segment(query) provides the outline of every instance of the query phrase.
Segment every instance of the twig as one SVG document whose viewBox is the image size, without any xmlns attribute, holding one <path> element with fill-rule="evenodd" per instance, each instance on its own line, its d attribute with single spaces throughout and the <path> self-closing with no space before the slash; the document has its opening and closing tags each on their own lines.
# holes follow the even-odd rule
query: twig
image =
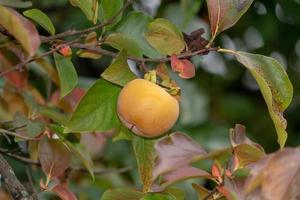
<svg viewBox="0 0 300 200">
<path fill-rule="evenodd" d="M 84 44 L 79 43 L 75 43 L 70 45 L 72 47 L 82 49 L 105 55 L 112 57 L 117 57 L 118 55 L 117 53 L 103 49 L 100 47 Z M 177 58 L 181 59 L 188 58 L 198 55 L 201 55 L 206 53 L 210 51 L 216 51 L 220 48 L 214 47 L 209 47 L 211 48 L 207 48 L 192 52 L 187 52 L 177 55 Z M 128 56 L 128 59 L 138 62 L 167 62 L 171 60 L 171 57 L 157 58 L 144 58 Z"/>
<path fill-rule="evenodd" d="M 21 139 L 30 140 L 38 140 L 40 139 L 34 138 L 33 138 L 21 135 L 15 132 L 14 132 L 0 128 L 0 133 L 9 135 L 21 138 Z"/>
<path fill-rule="evenodd" d="M 6 154 L 5 155 L 20 161 L 26 164 L 28 164 L 37 166 L 41 166 L 40 162 L 33 160 L 29 158 L 25 157 L 15 154 L 11 153 L 10 151 L 6 149 L 0 148 L 0 153 Z M 133 167 L 129 166 L 128 167 L 120 168 L 109 168 L 94 170 L 93 172 L 98 175 L 100 175 L 108 173 L 124 173 L 129 171 L 133 169 Z M 70 168 L 67 170 L 74 171 L 75 171 L 87 172 L 85 173 L 89 172 L 84 168 Z"/>
<path fill-rule="evenodd" d="M 21 156 L 17 154 L 12 153 L 8 150 L 6 149 L 0 148 L 0 153 L 5 154 L 5 155 L 20 161 L 24 163 L 26 163 L 32 165 L 38 165 L 39 167 L 40 163 L 39 162 L 26 157 Z"/>
<path fill-rule="evenodd" d="M 46 43 L 62 38 L 70 36 L 86 34 L 101 28 L 105 26 L 110 25 L 125 9 L 131 5 L 133 1 L 131 0 L 127 0 L 126 4 L 112 17 L 106 21 L 97 25 L 86 29 L 78 30 L 69 30 L 65 32 L 57 34 L 53 36 L 45 37 L 41 37 L 41 42 Z"/>
<path fill-rule="evenodd" d="M 25 188 L 20 182 L 16 176 L 10 165 L 7 162 L 1 154 L 0 157 L 0 173 L 2 177 L 7 188 L 7 189 L 14 200 L 26 200 L 29 198 L 29 194 Z"/>
<path fill-rule="evenodd" d="M 1 77 L 13 71 L 17 71 L 20 70 L 20 72 L 23 68 L 23 67 L 32 62 L 39 59 L 47 56 L 53 54 L 53 53 L 58 51 L 62 48 L 63 48 L 63 44 L 70 45 L 71 44 L 77 41 L 77 38 L 76 40 L 64 43 L 61 45 L 58 45 L 57 47 L 50 50 L 42 54 L 28 59 L 23 61 L 16 65 L 0 73 L 0 77 Z"/>
</svg>

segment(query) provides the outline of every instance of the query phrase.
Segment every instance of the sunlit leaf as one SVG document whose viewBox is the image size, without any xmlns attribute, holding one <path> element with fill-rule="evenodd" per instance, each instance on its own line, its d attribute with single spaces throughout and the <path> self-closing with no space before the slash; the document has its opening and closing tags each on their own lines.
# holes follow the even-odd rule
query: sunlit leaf
<svg viewBox="0 0 300 200">
<path fill-rule="evenodd" d="M 27 8 L 32 6 L 32 2 L 30 1 L 14 0 L 0 0 L 0 5 L 11 7 L 18 8 Z"/>
<path fill-rule="evenodd" d="M 184 41 L 182 33 L 178 30 L 176 26 L 172 24 L 169 20 L 161 18 L 157 18 L 152 22 L 149 23 L 147 27 L 147 32 L 145 33 L 145 37 L 150 44 L 152 46 L 162 54 L 167 55 L 179 54 L 185 47 L 185 41 Z"/>
<path fill-rule="evenodd" d="M 211 28 L 211 31 L 213 39 L 220 33 L 225 30 L 233 26 L 242 16 L 249 8 L 254 0 L 206 0 L 208 9 Z"/>
<path fill-rule="evenodd" d="M 153 175 L 154 162 L 156 157 L 156 153 L 154 148 L 154 144 L 155 140 L 147 139 L 136 136 L 133 139 L 132 143 L 134 151 L 137 161 L 140 177 L 142 181 L 143 185 L 143 189 L 144 193 L 149 191 L 152 184 L 153 179 Z"/>
<path fill-rule="evenodd" d="M 95 24 L 97 23 L 98 11 L 98 9 L 99 5 L 97 1 L 93 0 L 69 0 L 72 5 L 80 8 L 89 20 L 93 22 Z"/>
<path fill-rule="evenodd" d="M 107 80 L 118 85 L 123 86 L 130 81 L 138 77 L 136 77 L 136 76 L 130 69 L 127 62 L 127 54 L 125 50 L 122 50 L 119 54 L 118 56 L 113 62 L 101 75 L 102 78 Z"/>
<path fill-rule="evenodd" d="M 75 69 L 73 65 L 70 57 L 65 57 L 60 55 L 56 53 L 54 53 L 54 58 L 60 81 L 60 83 L 61 93 L 60 98 L 62 98 L 71 92 L 76 86 L 78 82 L 78 77 Z"/>
<path fill-rule="evenodd" d="M 54 178 L 62 174 L 70 165 L 71 158 L 69 150 L 66 147 L 61 141 L 57 140 L 41 140 L 39 144 L 39 158 L 42 168 L 43 172 L 50 178 Z"/>
<path fill-rule="evenodd" d="M 185 166 L 192 162 L 195 157 L 207 154 L 206 153 L 205 150 L 190 137 L 180 132 L 177 132 L 163 138 L 156 143 L 155 147 L 158 153 L 158 157 L 153 174 L 154 179 L 160 175 L 164 173 L 172 171 L 180 167 Z"/>
<path fill-rule="evenodd" d="M 63 200 L 77 200 L 77 198 L 74 193 L 69 190 L 69 189 L 62 185 L 58 184 L 56 185 L 52 188 L 51 187 L 51 191 L 55 193 L 57 195 Z"/>
<path fill-rule="evenodd" d="M 52 35 L 56 34 L 55 33 L 55 29 L 54 26 L 52 22 L 49 18 L 45 13 L 38 9 L 31 9 L 23 12 L 23 15 L 31 19 L 36 22 L 40 25 Z"/>
<path fill-rule="evenodd" d="M 126 49 L 129 55 L 133 56 L 142 57 L 143 55 L 147 56 L 151 58 L 157 58 L 161 56 L 155 49 L 148 44 L 143 35 L 145 33 L 147 24 L 153 19 L 149 16 L 141 12 L 130 12 L 118 25 L 114 33 L 109 35 L 104 42 L 119 50 Z"/>
<path fill-rule="evenodd" d="M 104 131 L 119 127 L 120 123 L 116 112 L 117 98 L 121 88 L 102 79 L 98 79 L 95 83 L 87 92 L 80 102 L 66 126 L 67 128 L 66 132 L 83 132 Z"/>
<path fill-rule="evenodd" d="M 40 39 L 39 34 L 36 29 L 34 25 L 28 20 L 17 12 L 9 8 L 3 7 L 5 6 L 0 6 L 0 25 L 2 26 L 18 40 L 22 46 L 30 56 L 34 55 L 40 45 Z"/>
<path fill-rule="evenodd" d="M 283 149 L 287 138 L 286 126 L 287 128 L 287 123 L 283 115 L 284 110 L 287 108 L 291 101 L 293 96 L 293 88 L 287 74 L 282 66 L 279 62 L 272 58 L 261 55 L 248 53 L 244 52 L 227 50 L 219 50 L 222 52 L 230 53 L 236 56 L 237 60 L 245 66 L 256 80 L 260 88 L 262 94 L 265 100 L 271 117 L 274 123 L 278 137 L 278 142 Z"/>
<path fill-rule="evenodd" d="M 143 192 L 131 189 L 121 188 L 117 188 L 119 189 L 110 189 L 105 191 L 101 199 L 102 200 L 141 200 L 141 199 L 144 195 L 144 193 Z"/>
</svg>

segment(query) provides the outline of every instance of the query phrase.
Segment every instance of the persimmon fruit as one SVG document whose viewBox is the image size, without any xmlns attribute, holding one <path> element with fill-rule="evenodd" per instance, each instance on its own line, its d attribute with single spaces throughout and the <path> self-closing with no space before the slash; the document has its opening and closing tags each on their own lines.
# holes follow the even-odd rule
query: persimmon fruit
<svg viewBox="0 0 300 200">
<path fill-rule="evenodd" d="M 129 129 L 137 135 L 144 137 L 150 138 L 154 138 L 163 135 L 173 127 L 178 118 L 179 114 L 179 105 L 178 101 L 160 86 L 152 82 L 142 79 L 135 79 L 126 84 L 120 93 L 118 98 L 117 109 L 118 115 L 123 124 Z"/>
</svg>

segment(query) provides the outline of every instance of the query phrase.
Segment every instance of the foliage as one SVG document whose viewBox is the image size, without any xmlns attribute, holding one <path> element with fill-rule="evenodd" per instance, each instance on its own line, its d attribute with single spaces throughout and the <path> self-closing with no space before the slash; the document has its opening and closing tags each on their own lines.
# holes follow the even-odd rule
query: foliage
<svg viewBox="0 0 300 200">
<path fill-rule="evenodd" d="M 1 78 L 0 113 L 0 153 L 19 161 L 26 166 L 27 178 L 21 180 L 24 185 L 31 185 L 28 189 L 32 197 L 51 199 L 53 194 L 64 200 L 87 199 L 116 200 L 182 200 L 191 198 L 190 194 L 192 187 L 199 199 L 249 199 L 299 199 L 300 161 L 300 148 L 285 147 L 288 138 L 287 121 L 283 114 L 292 102 L 294 75 L 291 80 L 282 63 L 271 57 L 218 45 L 223 32 L 227 31 L 239 22 L 251 7 L 253 0 L 206 0 L 206 7 L 201 6 L 204 2 L 197 0 L 182 0 L 180 9 L 174 5 L 167 6 L 166 12 L 154 17 L 139 7 L 144 5 L 143 1 L 73 0 L 35 2 L 15 0 L 9 1 L 0 1 L 0 74 Z M 215 93 L 207 74 L 199 74 L 197 59 L 206 59 L 210 55 L 224 55 L 243 65 L 261 92 L 259 103 L 253 110 L 261 110 L 261 100 L 265 101 L 269 116 L 263 123 L 269 119 L 273 122 L 274 128 L 267 132 L 261 130 L 260 134 L 267 138 L 277 133 L 277 139 L 280 149 L 269 153 L 263 147 L 246 136 L 246 128 L 239 124 L 229 130 L 230 143 L 226 146 L 218 144 L 216 149 L 211 149 L 201 137 L 189 133 L 199 122 L 197 117 L 207 106 L 200 110 L 192 103 L 201 99 L 200 88 L 188 85 L 193 81 L 199 80 Z M 128 129 L 120 121 L 117 110 L 118 95 L 126 84 L 137 78 L 143 78 L 160 86 L 181 103 L 181 118 L 171 131 L 158 138 L 143 138 L 131 132 L 135 125 Z M 62 30 L 56 15 L 47 10 L 46 4 L 74 10 L 81 15 L 86 27 L 76 27 L 80 23 L 66 19 L 61 22 L 75 27 Z M 210 38 L 205 36 L 207 29 L 199 24 L 187 34 L 184 26 L 202 10 L 210 25 Z M 96 74 L 97 78 L 87 83 L 81 73 L 93 63 L 105 65 L 101 72 Z M 243 122 L 244 107 L 233 102 L 240 101 L 233 98 L 231 106 L 223 104 L 231 113 L 242 109 L 237 119 Z M 184 13 L 178 21 L 169 18 L 168 13 L 179 15 L 180 11 Z M 195 123 L 188 128 L 183 125 L 186 118 Z M 16 173 L 20 168 L 20 163 L 11 162 Z M 177 183 L 184 183 L 189 185 L 189 191 Z M 11 191 L 0 190 L 0 197 L 5 195 Z M 257 120 L 253 116 L 249 121 L 256 126 Z M 18 200 L 22 195 L 20 190 L 20 196 L 11 196 Z M 9 180 L 4 184 L 11 184 L 15 180 Z M 198 181 L 190 184 L 191 179 Z M 167 109 L 161 112 L 171 113 Z M 226 102 L 225 96 L 222 101 Z"/>
</svg>

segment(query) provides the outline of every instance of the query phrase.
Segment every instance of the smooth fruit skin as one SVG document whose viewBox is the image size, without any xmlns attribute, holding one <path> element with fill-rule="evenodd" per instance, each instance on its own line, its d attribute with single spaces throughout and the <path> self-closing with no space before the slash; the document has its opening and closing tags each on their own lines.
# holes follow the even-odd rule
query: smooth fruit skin
<svg viewBox="0 0 300 200">
<path fill-rule="evenodd" d="M 154 83 L 143 79 L 135 79 L 126 84 L 119 94 L 117 106 L 118 115 L 120 119 L 125 126 L 130 129 L 136 134 L 143 137 L 154 138 L 162 135 L 172 128 L 178 118 L 179 114 L 179 104 L 177 100 L 168 93 L 162 88 Z"/>
</svg>

